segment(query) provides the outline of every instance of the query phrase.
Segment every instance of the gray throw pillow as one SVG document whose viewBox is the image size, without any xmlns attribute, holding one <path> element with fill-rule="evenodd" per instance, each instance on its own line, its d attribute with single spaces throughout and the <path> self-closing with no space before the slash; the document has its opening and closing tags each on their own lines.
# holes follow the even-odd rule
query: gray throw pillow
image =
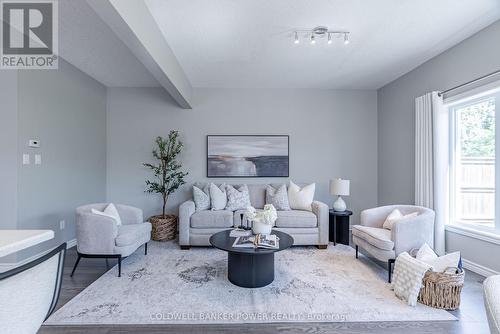
<svg viewBox="0 0 500 334">
<path fill-rule="evenodd" d="M 193 186 L 193 198 L 195 205 L 195 210 L 197 211 L 206 210 L 210 209 L 210 199 L 209 188 L 207 184 L 203 189 L 201 189 L 197 186 Z"/>
<path fill-rule="evenodd" d="M 234 211 L 239 210 L 243 210 L 252 205 L 251 204 L 247 185 L 242 185 L 237 189 L 231 185 L 227 185 L 227 189 L 226 187 L 228 202 L 227 200 L 226 210 Z"/>
<path fill-rule="evenodd" d="M 288 195 L 286 185 L 284 184 L 275 189 L 272 185 L 267 185 L 266 190 L 266 204 L 272 204 L 276 210 L 280 210 L 284 211 L 287 210 L 291 210 L 288 199 Z"/>
</svg>

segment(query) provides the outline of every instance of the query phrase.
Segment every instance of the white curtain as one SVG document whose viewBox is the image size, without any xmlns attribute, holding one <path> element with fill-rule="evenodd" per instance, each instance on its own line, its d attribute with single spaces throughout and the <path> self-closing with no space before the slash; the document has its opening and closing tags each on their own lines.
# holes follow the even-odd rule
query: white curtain
<svg viewBox="0 0 500 334">
<path fill-rule="evenodd" d="M 432 92 L 419 97 L 415 101 L 415 114 L 416 118 L 415 137 L 415 204 L 433 209 L 436 213 L 434 240 L 434 250 L 440 255 L 444 255 L 445 251 L 445 231 L 444 227 L 448 214 L 448 176 L 449 154 L 448 137 L 449 131 L 448 114 L 443 105 L 443 101 L 437 92 Z"/>
</svg>

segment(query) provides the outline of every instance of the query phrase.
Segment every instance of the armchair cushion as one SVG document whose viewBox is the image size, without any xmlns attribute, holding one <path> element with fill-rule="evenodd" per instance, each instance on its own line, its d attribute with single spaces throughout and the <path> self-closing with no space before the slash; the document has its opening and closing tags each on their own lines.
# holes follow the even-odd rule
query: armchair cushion
<svg viewBox="0 0 500 334">
<path fill-rule="evenodd" d="M 382 250 L 387 250 L 389 251 L 394 249 L 394 243 L 391 239 L 391 231 L 386 229 L 366 226 L 358 225 L 354 225 L 352 229 L 352 234 L 357 237 L 378 248 Z"/>
<path fill-rule="evenodd" d="M 122 225 L 121 217 L 120 216 L 118 212 L 118 211 L 113 203 L 111 203 L 103 210 L 105 211 L 100 211 L 93 208 L 91 210 L 92 213 L 95 214 L 104 216 L 109 217 L 115 220 L 118 226 Z"/>
<path fill-rule="evenodd" d="M 152 228 L 150 223 L 144 223 L 140 224 L 123 225 L 118 227 L 118 234 L 115 240 L 116 246 L 122 247 L 134 244 L 145 235 L 150 234 Z"/>
<path fill-rule="evenodd" d="M 309 211 L 297 210 L 287 210 L 285 211 L 277 211 L 277 215 L 278 217 L 275 223 L 276 227 L 287 228 L 305 228 L 316 227 L 318 226 L 318 222 L 317 218 L 315 214 Z"/>
<path fill-rule="evenodd" d="M 228 228 L 233 227 L 233 212 L 228 210 L 218 210 L 214 211 L 208 210 L 199 211 L 192 214 L 190 223 L 192 228 Z"/>
</svg>

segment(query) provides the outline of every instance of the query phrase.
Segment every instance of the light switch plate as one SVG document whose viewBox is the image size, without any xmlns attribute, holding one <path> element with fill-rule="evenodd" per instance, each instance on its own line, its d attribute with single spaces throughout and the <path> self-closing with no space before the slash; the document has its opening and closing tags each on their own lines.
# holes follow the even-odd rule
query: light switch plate
<svg viewBox="0 0 500 334">
<path fill-rule="evenodd" d="M 41 163 L 41 154 L 35 154 L 35 165 L 41 165 L 42 161 Z"/>
<path fill-rule="evenodd" d="M 29 154 L 23 154 L 23 165 L 29 165 L 30 163 L 30 158 Z"/>
</svg>

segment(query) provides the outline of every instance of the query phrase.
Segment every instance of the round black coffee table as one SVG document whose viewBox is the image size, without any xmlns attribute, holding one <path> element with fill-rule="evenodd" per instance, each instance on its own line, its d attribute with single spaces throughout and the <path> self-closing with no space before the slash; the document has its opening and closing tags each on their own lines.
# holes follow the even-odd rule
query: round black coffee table
<svg viewBox="0 0 500 334">
<path fill-rule="evenodd" d="M 226 230 L 213 234 L 210 238 L 210 243 L 217 248 L 228 252 L 228 278 L 230 282 L 240 287 L 253 288 L 263 287 L 271 283 L 274 279 L 274 253 L 288 248 L 292 246 L 294 241 L 291 236 L 283 232 L 273 230 L 271 234 L 275 234 L 279 239 L 279 249 L 245 248 L 233 248 L 232 246 L 236 238 L 229 236 L 231 230 Z"/>
</svg>

